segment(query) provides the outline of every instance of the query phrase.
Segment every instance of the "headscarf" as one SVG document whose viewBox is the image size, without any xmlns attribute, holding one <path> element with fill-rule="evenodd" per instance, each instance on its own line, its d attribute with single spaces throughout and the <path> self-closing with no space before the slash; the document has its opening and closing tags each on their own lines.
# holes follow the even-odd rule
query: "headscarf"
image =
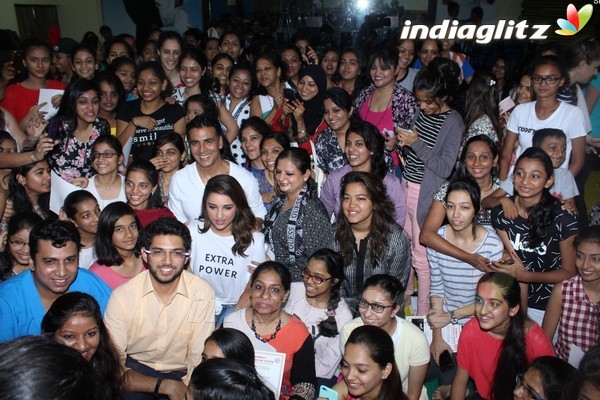
<svg viewBox="0 0 600 400">
<path fill-rule="evenodd" d="M 316 83 L 318 90 L 317 94 L 312 99 L 303 102 L 305 111 L 303 116 L 307 132 L 312 135 L 321 123 L 323 119 L 323 111 L 324 95 L 327 88 L 327 78 L 324 71 L 320 65 L 308 65 L 301 70 L 299 74 L 299 81 L 305 76 L 310 76 Z"/>
</svg>

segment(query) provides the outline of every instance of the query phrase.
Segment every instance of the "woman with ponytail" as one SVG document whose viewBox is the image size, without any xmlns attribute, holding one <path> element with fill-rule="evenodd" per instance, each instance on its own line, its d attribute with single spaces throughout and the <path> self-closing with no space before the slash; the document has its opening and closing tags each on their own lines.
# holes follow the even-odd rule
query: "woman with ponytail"
<svg viewBox="0 0 600 400">
<path fill-rule="evenodd" d="M 524 374 L 531 362 L 541 356 L 554 356 L 554 351 L 552 345 L 539 325 L 527 317 L 521 306 L 521 289 L 518 281 L 509 275 L 502 273 L 487 273 L 479 279 L 475 300 L 475 317 L 464 326 L 459 339 L 457 357 L 457 371 L 452 384 L 450 400 L 464 400 L 469 378 L 474 380 L 479 396 L 483 399 L 503 400 L 513 398 L 513 392 L 516 386 L 516 377 L 520 374 Z"/>
<path fill-rule="evenodd" d="M 513 221 L 507 218 L 501 205 L 492 209 L 492 223 L 510 256 L 505 262 L 492 262 L 494 271 L 507 273 L 522 283 L 529 285 L 525 311 L 527 315 L 541 325 L 548 301 L 554 284 L 569 279 L 575 275 L 575 255 L 574 239 L 578 231 L 576 215 L 561 208 L 561 202 L 550 194 L 549 189 L 554 183 L 554 171 L 551 159 L 543 150 L 532 147 L 525 150 L 518 159 L 514 172 L 514 195 L 512 199 L 519 214 Z"/>
<path fill-rule="evenodd" d="M 344 277 L 344 265 L 342 255 L 332 250 L 323 247 L 312 254 L 306 267 L 301 270 L 303 282 L 293 282 L 291 286 L 291 292 L 284 311 L 292 315 L 296 315 L 307 327 L 313 338 L 315 350 L 316 373 L 319 383 L 331 386 L 335 383 L 341 358 L 341 353 L 339 347 L 339 332 L 344 325 L 352 319 L 352 314 L 346 303 L 340 296 L 340 287 Z"/>
</svg>

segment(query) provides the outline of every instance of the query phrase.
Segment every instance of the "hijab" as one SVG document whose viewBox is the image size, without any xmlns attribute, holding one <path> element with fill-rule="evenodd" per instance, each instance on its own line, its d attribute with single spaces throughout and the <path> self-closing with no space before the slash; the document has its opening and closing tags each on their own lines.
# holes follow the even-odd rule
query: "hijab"
<svg viewBox="0 0 600 400">
<path fill-rule="evenodd" d="M 316 95 L 312 99 L 303 102 L 305 108 L 304 119 L 306 129 L 309 134 L 313 134 L 321 123 L 323 119 L 323 111 L 324 95 L 327 88 L 327 78 L 324 71 L 320 65 L 308 65 L 301 70 L 299 74 L 299 82 L 305 76 L 311 77 L 317 85 L 318 91 Z"/>
</svg>

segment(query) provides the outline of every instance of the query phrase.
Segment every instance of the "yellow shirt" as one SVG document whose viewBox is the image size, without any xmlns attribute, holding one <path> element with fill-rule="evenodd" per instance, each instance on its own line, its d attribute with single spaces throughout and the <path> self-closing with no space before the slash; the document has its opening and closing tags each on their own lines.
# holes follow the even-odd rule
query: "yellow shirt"
<svg viewBox="0 0 600 400">
<path fill-rule="evenodd" d="M 213 332 L 215 324 L 215 296 L 212 287 L 204 280 L 184 270 L 180 278 L 177 289 L 167 304 L 163 304 L 155 292 L 148 271 L 144 271 L 113 291 L 108 303 L 105 314 L 105 321 L 115 345 L 119 351 L 123 367 L 127 355 L 159 372 L 169 372 L 188 369 L 183 381 L 187 385 L 194 368 L 200 363 L 205 339 Z"/>
</svg>

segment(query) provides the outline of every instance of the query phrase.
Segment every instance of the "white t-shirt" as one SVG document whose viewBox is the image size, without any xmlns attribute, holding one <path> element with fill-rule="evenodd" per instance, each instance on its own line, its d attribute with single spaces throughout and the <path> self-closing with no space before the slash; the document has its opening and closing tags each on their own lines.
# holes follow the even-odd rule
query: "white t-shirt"
<svg viewBox="0 0 600 400">
<path fill-rule="evenodd" d="M 80 252 L 79 253 L 79 267 L 84 269 L 88 269 L 90 268 L 92 264 L 94 264 L 97 258 L 95 251 L 95 246 L 91 246 L 93 247 L 85 248 L 81 248 Z"/>
<path fill-rule="evenodd" d="M 189 224 L 192 241 L 190 263 L 190 271 L 207 281 L 213 288 L 215 292 L 215 312 L 218 316 L 222 309 L 222 305 L 233 305 L 237 304 L 240 296 L 243 292 L 251 275 L 248 271 L 248 267 L 252 261 L 260 263 L 266 261 L 264 235 L 259 232 L 253 232 L 253 243 L 245 250 L 246 257 L 233 254 L 232 250 L 235 240 L 233 236 L 222 237 L 215 234 L 210 229 L 205 233 L 200 233 L 198 228 L 203 226 L 203 222 L 195 220 Z"/>
<path fill-rule="evenodd" d="M 204 193 L 205 185 L 201 179 L 197 169 L 197 163 L 195 162 L 174 173 L 169 186 L 169 207 L 178 220 L 184 223 L 188 223 L 199 218 L 201 213 L 202 201 Z M 252 174 L 235 163 L 228 162 L 230 169 L 229 174 L 236 179 L 244 190 L 248 203 L 256 218 L 264 219 L 266 212 L 259 190 L 258 182 Z"/>
<path fill-rule="evenodd" d="M 125 191 L 125 177 L 119 174 L 122 184 L 121 185 L 121 189 L 117 198 L 111 199 L 102 199 L 99 194 L 96 187 L 95 182 L 95 175 L 89 179 L 89 185 L 84 189 L 93 194 L 97 201 L 101 210 L 103 210 L 107 205 L 118 201 L 127 202 Z"/>
<path fill-rule="evenodd" d="M 538 129 L 549 128 L 561 129 L 567 135 L 567 143 L 566 158 L 560 168 L 568 169 L 572 150 L 572 140 L 586 135 L 585 118 L 580 108 L 561 102 L 556 110 L 546 120 L 541 120 L 537 118 L 535 110 L 535 101 L 528 103 L 517 105 L 511 114 L 507 127 L 508 130 L 518 135 L 519 146 L 516 152 L 517 159 L 522 154 L 524 150 L 532 146 L 532 139 L 533 135 Z"/>
</svg>

